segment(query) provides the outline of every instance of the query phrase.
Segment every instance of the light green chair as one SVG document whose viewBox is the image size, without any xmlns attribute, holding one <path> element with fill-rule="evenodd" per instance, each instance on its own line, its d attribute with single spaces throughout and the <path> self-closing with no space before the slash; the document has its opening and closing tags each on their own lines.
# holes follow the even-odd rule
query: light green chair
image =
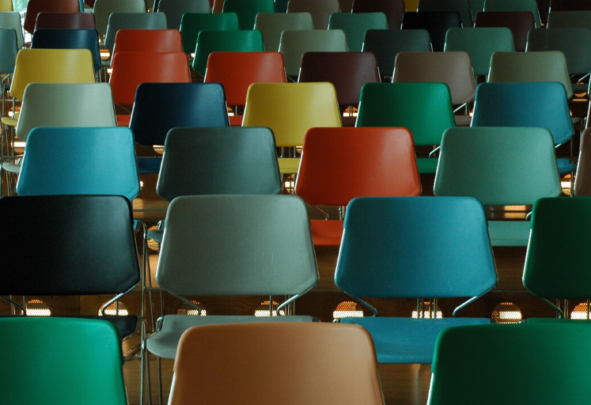
<svg viewBox="0 0 591 405">
<path fill-rule="evenodd" d="M 347 40 L 349 51 L 354 52 L 361 52 L 364 41 L 365 33 L 371 29 L 381 29 L 385 30 L 389 29 L 387 18 L 385 14 L 381 12 L 375 13 L 334 13 L 330 16 L 328 30 L 337 29 L 342 29 L 345 33 Z"/>
<path fill-rule="evenodd" d="M 547 26 L 548 29 L 553 28 L 591 28 L 591 11 L 551 11 L 548 17 L 548 21 Z"/>
<path fill-rule="evenodd" d="M 541 28 L 541 19 L 538 7 L 536 0 L 485 0 L 484 7 L 483 11 L 488 12 L 500 12 L 523 11 L 528 11 L 532 13 L 534 17 L 535 23 L 535 28 Z"/>
<path fill-rule="evenodd" d="M 194 52 L 196 47 L 198 34 L 202 31 L 235 31 L 239 29 L 238 17 L 236 13 L 186 13 L 182 16 L 180 28 L 183 44 L 183 49 L 185 53 L 190 54 Z"/>
<path fill-rule="evenodd" d="M 260 13 L 256 16 L 254 29 L 261 31 L 266 51 L 278 51 L 282 32 L 286 30 L 314 30 L 312 15 L 306 12 L 300 13 Z"/>
<path fill-rule="evenodd" d="M 274 0 L 225 0 L 223 6 L 223 13 L 232 12 L 238 14 L 239 25 L 241 30 L 252 30 L 254 27 L 256 15 L 259 13 L 274 13 L 275 9 Z"/>
<path fill-rule="evenodd" d="M 438 196 L 468 196 L 478 198 L 484 206 L 513 205 L 533 205 L 537 199 L 545 197 L 558 197 L 561 193 L 561 187 L 556 160 L 552 135 L 546 128 L 519 128 L 479 127 L 449 129 L 443 134 L 439 163 L 435 179 L 434 194 Z M 526 246 L 529 239 L 530 221 L 488 221 L 492 246 Z"/>
</svg>

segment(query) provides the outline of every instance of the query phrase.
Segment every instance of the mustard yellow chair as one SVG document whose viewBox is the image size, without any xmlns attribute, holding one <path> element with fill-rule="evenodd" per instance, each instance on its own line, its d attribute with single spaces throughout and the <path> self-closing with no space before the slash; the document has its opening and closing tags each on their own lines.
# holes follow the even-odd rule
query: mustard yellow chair
<svg viewBox="0 0 591 405">
<path fill-rule="evenodd" d="M 308 129 L 315 127 L 338 127 L 342 126 L 335 88 L 332 83 L 256 83 L 251 85 L 248 90 L 244 115 L 243 126 L 258 126 L 269 127 L 274 132 L 277 147 L 295 148 L 303 145 L 304 137 Z M 297 173 L 300 159 L 296 157 L 279 157 L 280 174 L 292 174 Z"/>
<path fill-rule="evenodd" d="M 419 0 L 405 0 L 406 10 L 408 12 L 413 12 L 417 11 Z"/>
<path fill-rule="evenodd" d="M 13 9 L 13 5 L 12 0 L 0 0 L 0 12 L 10 12 L 14 11 Z"/>
</svg>

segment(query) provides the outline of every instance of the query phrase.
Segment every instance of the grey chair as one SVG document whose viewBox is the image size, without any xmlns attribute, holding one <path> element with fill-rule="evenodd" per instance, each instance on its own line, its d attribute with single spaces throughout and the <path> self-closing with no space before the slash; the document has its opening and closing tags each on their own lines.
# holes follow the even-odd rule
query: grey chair
<svg viewBox="0 0 591 405">
<path fill-rule="evenodd" d="M 24 37 L 20 14 L 17 12 L 0 12 L 0 28 L 14 29 L 16 33 L 17 37 L 17 41 L 18 49 L 24 48 Z"/>
<path fill-rule="evenodd" d="M 473 27 L 473 17 L 471 12 L 471 8 L 469 0 L 419 0 L 417 12 L 441 12 L 454 11 L 460 14 L 463 28 L 469 28 Z"/>
<path fill-rule="evenodd" d="M 112 53 L 114 48 L 115 39 L 117 32 L 121 29 L 167 29 L 166 15 L 162 13 L 112 13 L 109 17 L 104 43 L 105 47 Z"/>
<path fill-rule="evenodd" d="M 306 11 L 301 13 L 260 13 L 256 16 L 254 29 L 261 31 L 266 51 L 278 51 L 279 45 L 282 32 L 286 30 L 314 30 L 314 25 L 312 15 Z"/>
<path fill-rule="evenodd" d="M 4 96 L 15 68 L 16 56 L 18 52 L 18 40 L 16 30 L 9 28 L 0 28 L 0 74 L 6 75 L 1 82 L 2 106 L 2 111 L 5 112 L 5 98 Z"/>
<path fill-rule="evenodd" d="M 158 5 L 157 12 L 162 13 L 166 15 L 168 29 L 175 29 L 179 30 L 180 28 L 182 17 L 184 13 L 211 13 L 211 9 L 209 0 L 161 0 Z"/>
<path fill-rule="evenodd" d="M 103 36 L 106 34 L 109 18 L 112 13 L 124 12 L 129 13 L 146 13 L 146 8 L 144 0 L 127 0 L 123 1 L 117 0 L 96 0 L 94 11 L 96 24 L 96 28 L 99 34 Z"/>
</svg>

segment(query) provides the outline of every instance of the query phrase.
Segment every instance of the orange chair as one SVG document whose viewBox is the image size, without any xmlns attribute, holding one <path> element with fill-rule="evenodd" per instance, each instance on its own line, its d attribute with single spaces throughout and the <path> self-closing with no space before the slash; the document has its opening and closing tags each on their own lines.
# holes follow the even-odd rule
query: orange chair
<svg viewBox="0 0 591 405">
<path fill-rule="evenodd" d="M 29 0 L 24 24 L 24 29 L 31 34 L 34 32 L 37 16 L 41 12 L 58 12 L 65 13 L 80 12 L 80 4 L 78 0 Z"/>
<path fill-rule="evenodd" d="M 245 107 L 248 88 L 252 83 L 286 83 L 285 67 L 282 54 L 278 52 L 214 52 L 209 55 L 204 82 L 221 83 L 225 90 L 228 106 Z M 235 115 L 229 117 L 231 126 L 242 126 L 243 115 L 238 115 L 238 108 L 235 108 Z"/>
<path fill-rule="evenodd" d="M 344 128 L 312 128 L 306 134 L 295 190 L 296 194 L 312 205 L 346 206 L 354 197 L 417 196 L 421 193 L 421 185 L 418 172 L 412 136 L 409 130 L 405 128 L 384 127 Z M 311 220 L 311 227 L 314 245 L 327 246 L 340 246 L 343 230 L 343 220 L 326 220 Z"/>
<path fill-rule="evenodd" d="M 120 52 L 145 52 L 160 53 L 183 52 L 182 39 L 179 30 L 157 29 L 153 30 L 149 29 L 121 29 L 116 34 L 113 54 Z"/>
</svg>

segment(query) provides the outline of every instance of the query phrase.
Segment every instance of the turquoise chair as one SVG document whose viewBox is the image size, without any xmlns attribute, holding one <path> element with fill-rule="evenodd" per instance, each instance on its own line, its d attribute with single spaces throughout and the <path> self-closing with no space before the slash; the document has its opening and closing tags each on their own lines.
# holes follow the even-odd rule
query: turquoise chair
<svg viewBox="0 0 591 405">
<path fill-rule="evenodd" d="M 389 28 L 387 18 L 384 13 L 335 13 L 331 14 L 329 21 L 328 29 L 339 29 L 344 30 L 347 40 L 349 51 L 354 52 L 360 52 L 362 49 L 365 35 L 367 31 L 371 29 L 378 30 L 386 30 Z"/>
</svg>

